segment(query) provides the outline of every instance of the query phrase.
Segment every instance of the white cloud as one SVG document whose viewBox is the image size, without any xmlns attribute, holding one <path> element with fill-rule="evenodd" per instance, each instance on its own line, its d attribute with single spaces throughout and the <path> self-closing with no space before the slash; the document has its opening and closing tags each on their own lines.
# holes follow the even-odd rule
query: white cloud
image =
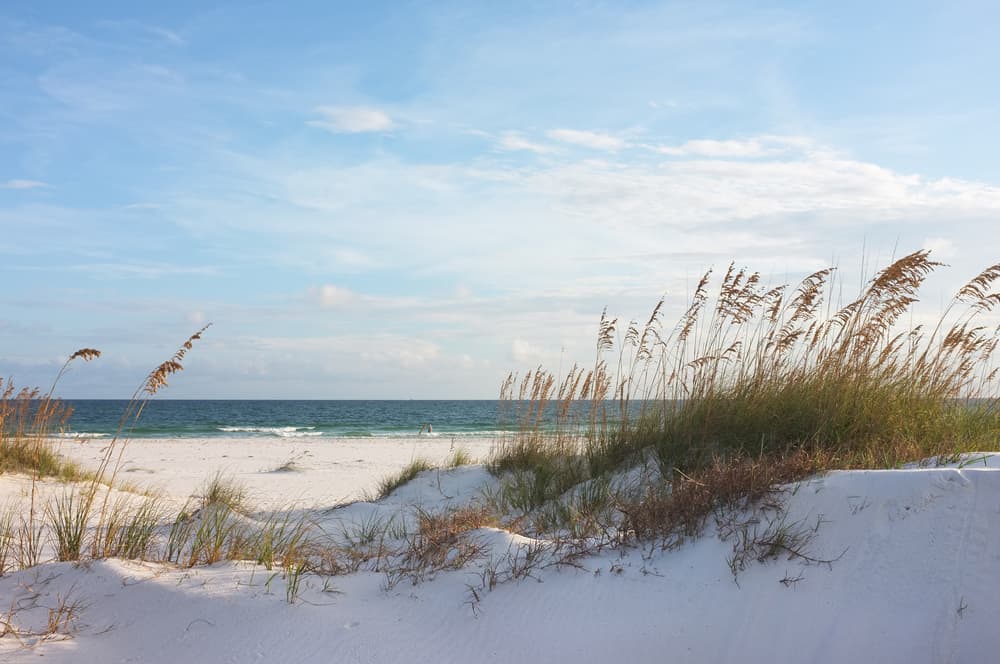
<svg viewBox="0 0 1000 664">
<path fill-rule="evenodd" d="M 310 289 L 310 293 L 314 300 L 323 308 L 333 308 L 338 307 L 352 303 L 357 299 L 357 295 L 352 291 L 346 288 L 330 284 L 327 284 Z"/>
<path fill-rule="evenodd" d="M 545 357 L 545 353 L 541 348 L 534 344 L 521 338 L 513 339 L 511 346 L 511 357 L 514 362 L 519 365 L 526 365 L 540 363 Z"/>
<path fill-rule="evenodd" d="M 652 100 L 648 101 L 648 106 L 653 109 L 668 108 L 674 109 L 679 107 L 679 103 L 673 100 L 667 99 L 669 100 Z"/>
<path fill-rule="evenodd" d="M 26 190 L 38 188 L 47 187 L 46 183 L 40 181 L 24 179 L 11 179 L 0 186 L 0 188 L 16 190 Z"/>
<path fill-rule="evenodd" d="M 922 248 L 931 252 L 934 259 L 950 259 L 955 257 L 958 253 L 952 240 L 937 237 L 939 238 L 929 238 L 924 241 Z"/>
<path fill-rule="evenodd" d="M 763 136 L 740 140 L 718 140 L 704 139 L 690 140 L 679 146 L 649 145 L 643 146 L 657 153 L 675 156 L 688 156 L 718 158 L 736 158 L 770 156 L 808 147 L 813 142 L 806 138 L 791 136 Z"/>
<path fill-rule="evenodd" d="M 340 106 L 324 106 L 316 109 L 325 119 L 310 121 L 309 125 L 329 130 L 335 133 L 387 132 L 396 126 L 391 117 L 385 112 L 377 108 L 361 106 L 344 107 Z"/>
<path fill-rule="evenodd" d="M 541 154 L 551 153 L 555 150 L 550 146 L 534 142 L 527 139 L 518 132 L 506 132 L 500 139 L 497 145 L 500 149 L 508 151 L 529 151 Z"/>
<path fill-rule="evenodd" d="M 331 366 L 352 371 L 369 373 L 375 364 L 380 368 L 417 368 L 434 362 L 443 356 L 441 349 L 437 344 L 420 338 L 383 333 L 375 333 L 370 335 L 346 334 L 317 337 L 258 337 L 252 339 L 252 344 L 276 361 L 290 360 L 315 365 L 317 357 L 323 357 Z M 393 375 L 382 373 L 385 380 L 392 380 Z"/>
<path fill-rule="evenodd" d="M 563 142 L 597 150 L 610 151 L 616 151 L 624 148 L 628 145 L 623 139 L 609 134 L 589 131 L 568 129 L 556 129 L 546 132 L 550 138 Z"/>
<path fill-rule="evenodd" d="M 149 28 L 150 32 L 158 36 L 167 42 L 175 46 L 181 46 L 186 45 L 186 40 L 177 33 L 171 30 L 165 28 L 153 26 Z"/>
<path fill-rule="evenodd" d="M 1000 187 L 975 182 L 946 179 L 936 180 L 899 172 L 870 163 L 838 157 L 828 153 L 812 151 L 779 159 L 751 160 L 710 158 L 666 162 L 658 165 L 585 161 L 562 164 L 554 168 L 523 174 L 523 184 L 531 191 L 551 197 L 558 210 L 580 217 L 612 223 L 615 227 L 674 226 L 714 222 L 729 222 L 805 214 L 816 215 L 816 220 L 836 218 L 839 223 L 867 223 L 911 218 L 915 221 L 940 219 L 939 214 L 994 214 L 1000 210 Z"/>
</svg>

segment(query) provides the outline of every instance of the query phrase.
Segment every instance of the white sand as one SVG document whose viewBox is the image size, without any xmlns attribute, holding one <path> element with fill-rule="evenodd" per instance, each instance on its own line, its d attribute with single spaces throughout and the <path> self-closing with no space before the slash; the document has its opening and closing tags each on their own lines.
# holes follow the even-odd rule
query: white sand
<svg viewBox="0 0 1000 664">
<path fill-rule="evenodd" d="M 137 439 L 129 442 L 119 477 L 122 481 L 164 491 L 168 498 L 181 501 L 198 490 L 208 478 L 219 472 L 250 487 L 254 503 L 262 508 L 301 502 L 309 506 L 327 506 L 362 498 L 366 492 L 373 493 L 379 480 L 388 475 L 397 473 L 413 459 L 424 458 L 436 464 L 443 464 L 455 449 L 464 449 L 476 460 L 486 460 L 493 441 L 487 438 L 422 436 L 410 438 L 283 438 L 275 437 L 227 438 Z M 107 440 L 95 439 L 87 441 L 64 441 L 61 446 L 62 453 L 89 468 L 96 468 Z M 295 472 L 273 472 L 290 461 L 294 461 Z"/>
<path fill-rule="evenodd" d="M 417 585 L 406 581 L 388 588 L 386 575 L 368 571 L 326 579 L 306 577 L 297 603 L 286 603 L 283 579 L 241 562 L 189 569 L 113 560 L 82 565 L 49 563 L 0 578 L 0 613 L 20 606 L 13 619 L 20 628 L 38 627 L 62 597 L 82 601 L 77 633 L 66 640 L 0 639 L 0 662 L 114 662 L 860 662 L 1000 662 L 1000 471 L 1000 460 L 995 457 L 959 468 L 834 473 L 802 484 L 789 503 L 789 518 L 819 526 L 811 550 L 817 557 L 840 558 L 829 566 L 784 559 L 750 566 L 735 584 L 726 561 L 732 547 L 710 534 L 675 551 L 643 550 L 608 551 L 581 561 L 582 569 L 555 567 L 536 570 L 530 577 L 483 591 L 481 581 L 491 555 Z M 250 485 L 258 502 L 277 505 L 296 498 L 321 507 L 372 488 L 379 476 L 404 466 L 416 452 L 437 459 L 447 456 L 450 440 L 300 441 L 254 440 L 138 441 L 128 449 L 128 477 L 158 485 L 179 502 L 216 470 L 223 469 Z M 379 504 L 361 503 L 318 515 L 325 527 L 395 513 L 415 504 L 431 509 L 475 499 L 480 487 L 492 481 L 481 467 L 427 472 Z M 478 536 L 496 562 L 521 540 L 505 532 L 485 529 Z M 0 475 L 0 498 L 23 500 L 24 480 Z M 299 472 L 267 472 L 288 460 L 292 447 L 301 457 Z M 93 462 L 96 446 L 68 447 L 71 456 Z M 464 443 L 474 455 L 484 456 L 489 442 Z"/>
</svg>

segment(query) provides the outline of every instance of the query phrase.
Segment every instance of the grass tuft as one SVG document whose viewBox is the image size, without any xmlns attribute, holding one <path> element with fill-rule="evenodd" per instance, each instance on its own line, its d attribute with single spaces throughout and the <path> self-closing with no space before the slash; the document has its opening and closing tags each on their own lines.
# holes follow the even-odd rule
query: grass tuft
<svg viewBox="0 0 1000 664">
<path fill-rule="evenodd" d="M 469 452 L 463 448 L 460 447 L 453 450 L 445 463 L 446 468 L 456 468 L 462 466 L 475 464 L 476 462 L 475 458 Z"/>
<path fill-rule="evenodd" d="M 218 506 L 224 506 L 236 513 L 247 513 L 251 510 L 246 485 L 228 477 L 220 471 L 214 474 L 211 479 L 205 482 L 197 496 L 200 504 L 200 509 L 207 509 Z"/>
<path fill-rule="evenodd" d="M 421 472 L 433 469 L 435 466 L 429 461 L 422 458 L 417 458 L 412 461 L 397 474 L 387 476 L 380 481 L 377 488 L 377 499 L 385 498 L 398 488 L 406 484 L 411 481 Z"/>
</svg>

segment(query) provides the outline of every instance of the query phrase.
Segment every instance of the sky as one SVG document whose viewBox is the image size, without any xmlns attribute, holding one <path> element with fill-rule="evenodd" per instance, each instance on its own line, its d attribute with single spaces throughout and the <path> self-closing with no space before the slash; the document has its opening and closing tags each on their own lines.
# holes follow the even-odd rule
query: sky
<svg viewBox="0 0 1000 664">
<path fill-rule="evenodd" d="M 49 386 L 67 355 L 84 346 L 102 350 L 99 361 L 73 367 L 56 392 L 65 397 L 126 398 L 191 332 L 213 323 L 163 396 L 170 398 L 494 398 L 507 371 L 591 361 L 600 312 L 642 320 L 664 295 L 669 326 L 704 270 L 746 265 L 772 283 L 795 282 L 811 271 L 836 264 L 846 288 L 859 287 L 871 267 L 923 247 L 947 264 L 928 285 L 923 304 L 939 310 L 951 290 L 1000 258 L 1000 86 L 999 4 L 961 2 L 505 2 L 60 2 L 0 3 L 0 374 L 23 386 Z"/>
</svg>

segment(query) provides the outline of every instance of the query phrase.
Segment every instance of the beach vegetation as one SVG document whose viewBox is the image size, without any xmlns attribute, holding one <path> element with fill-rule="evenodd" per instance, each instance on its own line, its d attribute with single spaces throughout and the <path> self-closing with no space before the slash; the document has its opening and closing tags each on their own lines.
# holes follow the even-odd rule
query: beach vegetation
<svg viewBox="0 0 1000 664">
<path fill-rule="evenodd" d="M 9 506 L 0 511 L 0 576 L 2 576 L 14 566 L 14 549 L 16 536 L 15 517 L 17 512 L 14 506 Z"/>
<path fill-rule="evenodd" d="M 833 469 L 960 461 L 967 453 L 993 447 L 1000 436 L 1000 409 L 993 361 L 1000 330 L 988 317 L 1000 303 L 994 285 L 1000 277 L 1000 263 L 985 270 L 963 286 L 936 321 L 906 325 L 925 280 L 939 265 L 924 250 L 901 258 L 875 274 L 854 300 L 832 304 L 834 269 L 820 270 L 796 285 L 764 286 L 759 274 L 731 265 L 710 297 L 711 271 L 703 275 L 678 322 L 665 328 L 662 299 L 643 324 L 600 316 L 593 365 L 556 375 L 542 367 L 507 377 L 501 388 L 502 406 L 516 426 L 497 441 L 486 466 L 500 479 L 470 503 L 432 511 L 418 505 L 385 514 L 383 504 L 366 506 L 360 521 L 340 522 L 340 536 L 330 535 L 304 510 L 254 511 L 245 485 L 216 472 L 171 519 L 156 498 L 113 491 L 131 429 L 145 404 L 177 370 L 199 331 L 169 360 L 150 373 L 133 398 L 95 473 L 48 501 L 43 519 L 0 512 L 0 572 L 39 563 L 48 530 L 59 560 L 116 557 L 157 560 L 187 567 L 231 560 L 257 564 L 285 581 L 287 603 L 297 602 L 310 574 L 333 575 L 364 569 L 385 574 L 387 590 L 405 580 L 416 584 L 441 572 L 481 563 L 481 585 L 469 588 L 474 598 L 506 581 L 530 578 L 548 566 L 582 567 L 581 558 L 607 547 L 675 548 L 711 529 L 732 548 L 726 561 L 735 579 L 750 564 L 786 556 L 807 564 L 831 564 L 838 559 L 814 556 L 809 546 L 821 523 L 790 519 L 784 504 L 805 478 Z M 37 404 L 46 398 L 32 391 L 20 398 L 9 385 L 3 415 L 17 435 L 4 439 L 35 477 L 42 476 L 48 436 L 34 436 Z M 380 500 L 436 465 L 419 457 L 377 485 Z M 512 533 L 507 555 L 485 546 L 487 528 L 502 528 Z M 459 447 L 443 463 L 447 469 L 473 462 L 471 456 Z M 47 406 L 42 425 L 61 421 L 58 406 Z M 295 456 L 277 470 L 294 470 Z"/>
<path fill-rule="evenodd" d="M 377 487 L 377 495 L 376 499 L 382 499 L 389 496 L 393 491 L 415 479 L 417 475 L 421 472 L 434 469 L 435 465 L 427 459 L 421 458 L 415 458 L 396 474 L 392 474 L 387 476 L 380 481 Z"/>
<path fill-rule="evenodd" d="M 162 515 L 157 497 L 149 497 L 139 500 L 128 494 L 120 494 L 109 506 L 107 517 L 94 532 L 92 553 L 94 558 L 118 557 L 131 559 L 144 560 L 149 556 Z"/>
<path fill-rule="evenodd" d="M 203 485 L 197 496 L 201 509 L 209 509 L 216 506 L 225 506 L 236 513 L 248 513 L 251 509 L 246 485 L 226 476 L 223 472 L 218 471 L 209 479 Z"/>
<path fill-rule="evenodd" d="M 405 539 L 405 543 L 401 551 L 395 551 L 393 563 L 386 570 L 386 588 L 392 588 L 404 578 L 415 584 L 432 577 L 440 571 L 461 568 L 471 561 L 483 556 L 484 546 L 470 533 L 482 527 L 498 525 L 497 517 L 484 507 L 471 506 L 435 513 L 417 507 L 415 512 L 417 527 Z"/>
<path fill-rule="evenodd" d="M 56 554 L 58 561 L 76 561 L 80 559 L 87 530 L 87 514 L 83 508 L 82 498 L 75 485 L 70 485 L 64 489 L 61 495 L 52 498 L 46 507 L 46 515 L 51 525 L 52 533 L 55 539 Z"/>
<path fill-rule="evenodd" d="M 994 358 L 1000 331 L 988 316 L 1000 303 L 994 287 L 1000 275 L 1000 264 L 989 267 L 965 284 L 935 322 L 907 325 L 926 277 L 942 265 L 920 250 L 896 260 L 875 274 L 856 298 L 835 306 L 831 301 L 835 269 L 819 270 L 795 285 L 765 286 L 759 273 L 729 265 L 714 296 L 710 295 L 711 270 L 701 278 L 681 318 L 671 329 L 662 325 L 663 299 L 643 323 L 601 316 L 592 368 L 574 367 L 563 377 L 541 368 L 508 376 L 500 391 L 506 410 L 518 429 L 498 443 L 488 465 L 502 480 L 499 497 L 522 516 L 544 507 L 549 516 L 572 513 L 564 494 L 584 482 L 613 477 L 651 459 L 658 472 L 642 493 L 611 491 L 602 507 L 611 506 L 623 520 L 620 530 L 640 538 L 653 535 L 674 539 L 699 532 L 707 517 L 722 506 L 760 499 L 775 486 L 834 468 L 890 468 L 921 460 L 950 461 L 965 453 L 994 446 L 1000 434 L 1000 415 Z M 570 516 L 546 519 L 552 528 L 568 524 Z"/>
<path fill-rule="evenodd" d="M 13 379 L 0 379 L 0 473 L 24 473 L 36 478 L 53 477 L 62 481 L 72 481 L 84 479 L 88 476 L 77 464 L 61 457 L 58 453 L 56 439 L 71 415 L 72 410 L 68 405 L 37 388 L 16 388 Z M 98 351 L 86 349 L 76 352 L 66 363 L 60 373 L 64 373 L 67 366 L 77 358 L 92 359 Z"/>
<path fill-rule="evenodd" d="M 465 448 L 458 447 L 453 450 L 445 462 L 445 468 L 456 468 L 462 466 L 471 465 L 477 462 L 475 459 Z"/>
</svg>

